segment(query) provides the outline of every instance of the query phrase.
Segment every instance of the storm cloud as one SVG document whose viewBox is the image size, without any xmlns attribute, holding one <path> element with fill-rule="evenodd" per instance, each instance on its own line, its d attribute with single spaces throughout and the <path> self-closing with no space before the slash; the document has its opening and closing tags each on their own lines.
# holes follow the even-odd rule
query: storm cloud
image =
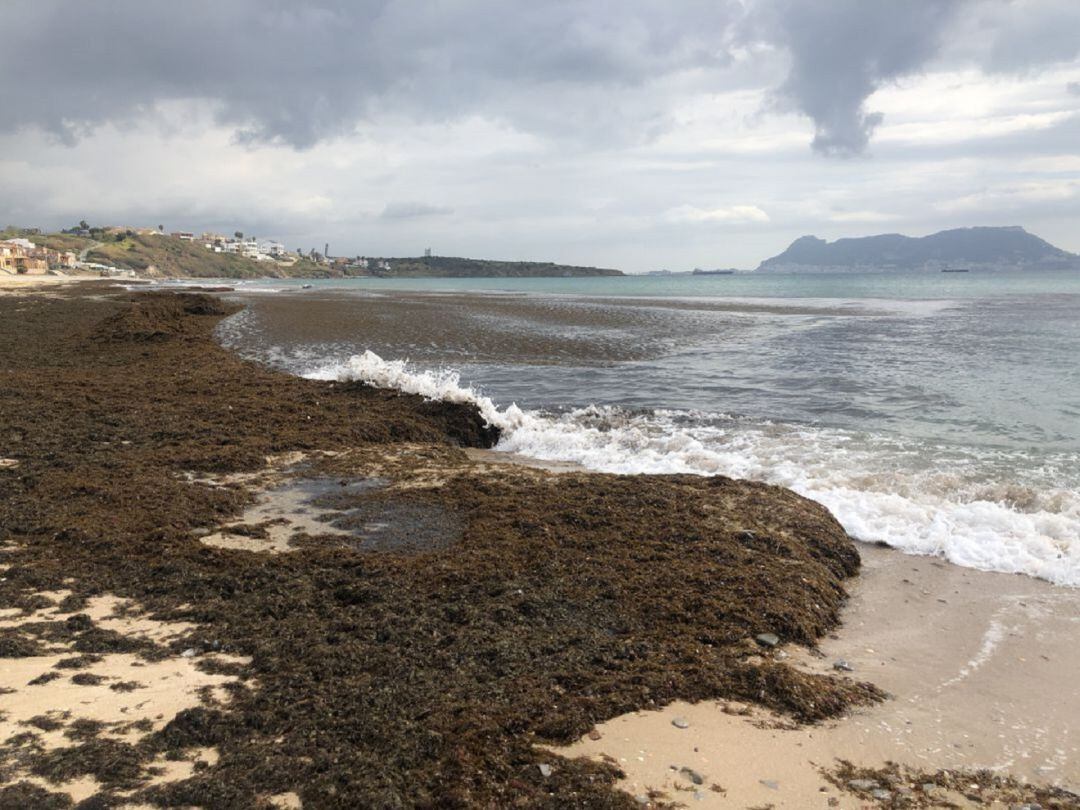
<svg viewBox="0 0 1080 810">
<path fill-rule="evenodd" d="M 882 229 L 916 232 L 953 225 L 1022 224 L 1076 251 L 1075 219 L 1080 215 L 1080 5 L 1073 0 L 681 0 L 313 0 L 193 0 L 180 4 L 158 0 L 5 0 L 0 6 L 5 42 L 0 58 L 0 222 L 53 227 L 88 220 L 272 234 L 292 245 L 330 243 L 368 255 L 392 255 L 432 245 L 444 253 L 559 260 L 628 267 L 752 265 L 799 235 L 846 236 Z"/>
<path fill-rule="evenodd" d="M 459 3 L 328 0 L 300 5 L 284 0 L 197 0 L 180 5 L 153 0 L 114 0 L 106 4 L 74 4 L 57 0 L 13 0 L 0 10 L 5 29 L 22 32 L 0 54 L 4 76 L 21 78 L 3 83 L 0 127 L 41 126 L 69 143 L 102 123 L 142 116 L 162 101 L 196 99 L 213 101 L 218 122 L 234 126 L 240 142 L 281 142 L 300 148 L 346 133 L 381 116 L 405 116 L 426 122 L 479 114 L 503 118 L 524 129 L 550 131 L 629 123 L 617 106 L 602 116 L 601 94 L 617 91 L 632 97 L 634 89 L 681 71 L 726 65 L 725 32 L 740 12 L 735 0 L 685 3 L 675 15 L 664 2 L 644 2 L 625 9 L 621 1 L 541 3 L 474 0 Z M 630 118 L 645 118 L 663 113 L 662 98 L 623 105 Z"/>
<path fill-rule="evenodd" d="M 858 0 L 785 0 L 765 9 L 766 37 L 770 28 L 778 43 L 788 48 L 792 62 L 788 76 L 777 94 L 813 120 L 815 127 L 812 149 L 826 155 L 849 155 L 862 152 L 882 120 L 882 113 L 866 110 L 865 103 L 871 94 L 885 83 L 918 70 L 939 51 L 947 26 L 964 7 L 964 0 L 908 0 L 902 3 L 881 3 Z"/>
<path fill-rule="evenodd" d="M 301 5 L 285 0 L 195 0 L 179 5 L 161 0 L 111 0 L 107 3 L 72 3 L 61 0 L 8 0 L 0 11 L 4 29 L 16 33 L 0 52 L 0 130 L 40 127 L 69 145 L 102 124 L 146 119 L 163 102 L 198 99 L 212 105 L 216 122 L 232 127 L 240 144 L 283 143 L 299 149 L 355 132 L 386 115 L 424 122 L 483 115 L 527 132 L 604 144 L 648 140 L 672 127 L 672 92 L 692 87 L 718 91 L 767 80 L 768 71 L 732 67 L 739 53 L 779 51 L 789 59 L 789 69 L 772 96 L 813 120 L 813 149 L 828 156 L 863 152 L 883 118 L 865 104 L 880 86 L 918 71 L 939 54 L 953 24 L 973 16 L 973 0 L 912 0 L 898 4 L 855 0 L 689 0 L 675 4 L 653 0 L 462 1 L 326 0 Z M 1063 15 L 1080 24 L 1080 13 L 1064 3 L 1020 4 L 991 0 L 981 6 L 992 38 L 981 58 L 998 69 L 1027 68 L 1033 60 L 1073 58 L 1080 39 Z"/>
</svg>

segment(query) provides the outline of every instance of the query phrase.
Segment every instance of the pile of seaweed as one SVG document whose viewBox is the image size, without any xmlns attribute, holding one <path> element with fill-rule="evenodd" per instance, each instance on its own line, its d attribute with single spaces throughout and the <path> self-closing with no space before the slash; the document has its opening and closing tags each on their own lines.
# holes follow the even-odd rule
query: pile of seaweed
<svg viewBox="0 0 1080 810">
<path fill-rule="evenodd" d="M 910 810 L 918 808 L 954 808 L 958 806 L 1028 808 L 1040 808 L 1044 810 L 1074 810 L 1080 806 L 1080 796 L 1063 788 L 1035 786 L 989 770 L 970 771 L 943 769 L 932 772 L 918 770 L 890 762 L 879 768 L 860 767 L 842 760 L 834 770 L 824 772 L 827 779 L 841 789 L 858 797 L 866 806 Z"/>
<path fill-rule="evenodd" d="M 560 758 L 535 743 L 567 743 L 614 715 L 684 699 L 732 698 L 755 702 L 808 722 L 881 697 L 870 685 L 795 671 L 753 641 L 762 632 L 807 645 L 834 626 L 859 559 L 847 535 L 825 509 L 784 489 L 724 478 L 482 472 L 453 446 L 489 446 L 498 438 L 474 409 L 366 387 L 297 379 L 242 361 L 213 342 L 212 327 L 233 308 L 207 295 L 121 294 L 99 290 L 50 300 L 0 299 L 0 455 L 17 463 L 0 469 L 0 543 L 8 570 L 0 586 L 0 606 L 24 606 L 32 593 L 66 587 L 78 598 L 107 593 L 136 600 L 162 619 L 196 622 L 195 648 L 251 656 L 228 708 L 206 706 L 183 713 L 141 745 L 118 750 L 92 737 L 58 752 L 27 755 L 37 773 L 106 774 L 94 807 L 108 806 L 157 752 L 177 756 L 189 746 L 216 746 L 221 758 L 186 781 L 140 789 L 135 798 L 162 806 L 257 807 L 271 795 L 295 790 L 306 807 L 633 806 L 630 797 L 611 788 L 618 771 L 609 765 Z M 355 495 L 379 501 L 380 514 L 444 515 L 448 542 L 365 551 L 333 537 L 309 538 L 297 552 L 274 555 L 207 547 L 194 531 L 234 518 L 250 496 L 242 487 L 207 487 L 186 472 L 255 472 L 276 452 L 384 448 L 422 469 L 427 457 L 399 450 L 433 445 L 456 465 L 456 473 L 405 489 Z M 371 475 L 365 452 L 324 458 L 317 473 L 349 480 Z M 33 793 L 39 802 L 63 802 L 21 782 L 0 790 L 0 807 Z"/>
</svg>

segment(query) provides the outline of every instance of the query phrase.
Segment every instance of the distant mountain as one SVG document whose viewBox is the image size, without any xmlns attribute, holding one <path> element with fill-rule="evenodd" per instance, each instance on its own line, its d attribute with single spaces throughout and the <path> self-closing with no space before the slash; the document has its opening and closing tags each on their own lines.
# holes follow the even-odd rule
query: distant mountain
<svg viewBox="0 0 1080 810">
<path fill-rule="evenodd" d="M 792 243 L 784 252 L 760 263 L 757 272 L 784 273 L 919 271 L 934 272 L 963 269 L 987 271 L 1059 269 L 1080 269 L 1080 256 L 1064 251 L 1029 233 L 1020 226 L 1007 227 L 980 227 L 946 230 L 921 238 L 890 234 L 858 238 L 847 238 L 828 242 L 813 236 L 804 236 Z"/>
</svg>

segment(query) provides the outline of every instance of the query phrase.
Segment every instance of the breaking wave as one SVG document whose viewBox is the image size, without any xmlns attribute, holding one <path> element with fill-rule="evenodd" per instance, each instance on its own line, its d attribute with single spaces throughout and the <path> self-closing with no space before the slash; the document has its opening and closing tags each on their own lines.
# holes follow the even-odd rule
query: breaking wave
<svg viewBox="0 0 1080 810">
<path fill-rule="evenodd" d="M 504 432 L 497 449 L 543 460 L 574 462 L 589 470 L 624 474 L 683 473 L 748 478 L 784 486 L 825 505 L 853 537 L 870 542 L 879 541 L 912 554 L 937 555 L 962 566 L 1034 576 L 1061 585 L 1080 586 L 1080 486 L 1076 480 L 1080 457 L 1069 453 L 1036 458 L 1017 451 L 984 451 L 960 447 L 930 446 L 884 436 L 802 425 L 788 425 L 705 412 L 660 410 L 640 411 L 594 406 L 561 412 L 528 411 L 513 405 L 501 408 L 488 397 L 464 384 L 453 370 L 414 370 L 403 360 L 388 361 L 369 351 L 342 362 L 321 367 L 303 376 L 320 379 L 357 380 L 434 399 L 476 404 L 484 418 Z"/>
</svg>

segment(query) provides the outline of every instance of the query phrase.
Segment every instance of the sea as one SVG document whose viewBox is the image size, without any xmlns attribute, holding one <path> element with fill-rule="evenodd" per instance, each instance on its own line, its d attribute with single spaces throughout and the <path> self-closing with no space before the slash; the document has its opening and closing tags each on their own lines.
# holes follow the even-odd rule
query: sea
<svg viewBox="0 0 1080 810">
<path fill-rule="evenodd" d="M 666 276 L 524 279 L 361 279 L 228 281 L 247 308 L 218 327 L 220 342 L 251 358 L 309 378 L 365 381 L 433 398 L 473 402 L 503 433 L 496 450 L 621 474 L 683 473 L 748 478 L 784 486 L 825 505 L 853 537 L 979 569 L 1028 575 L 1062 586 L 1080 587 L 1080 272 L 971 273 Z"/>
</svg>

